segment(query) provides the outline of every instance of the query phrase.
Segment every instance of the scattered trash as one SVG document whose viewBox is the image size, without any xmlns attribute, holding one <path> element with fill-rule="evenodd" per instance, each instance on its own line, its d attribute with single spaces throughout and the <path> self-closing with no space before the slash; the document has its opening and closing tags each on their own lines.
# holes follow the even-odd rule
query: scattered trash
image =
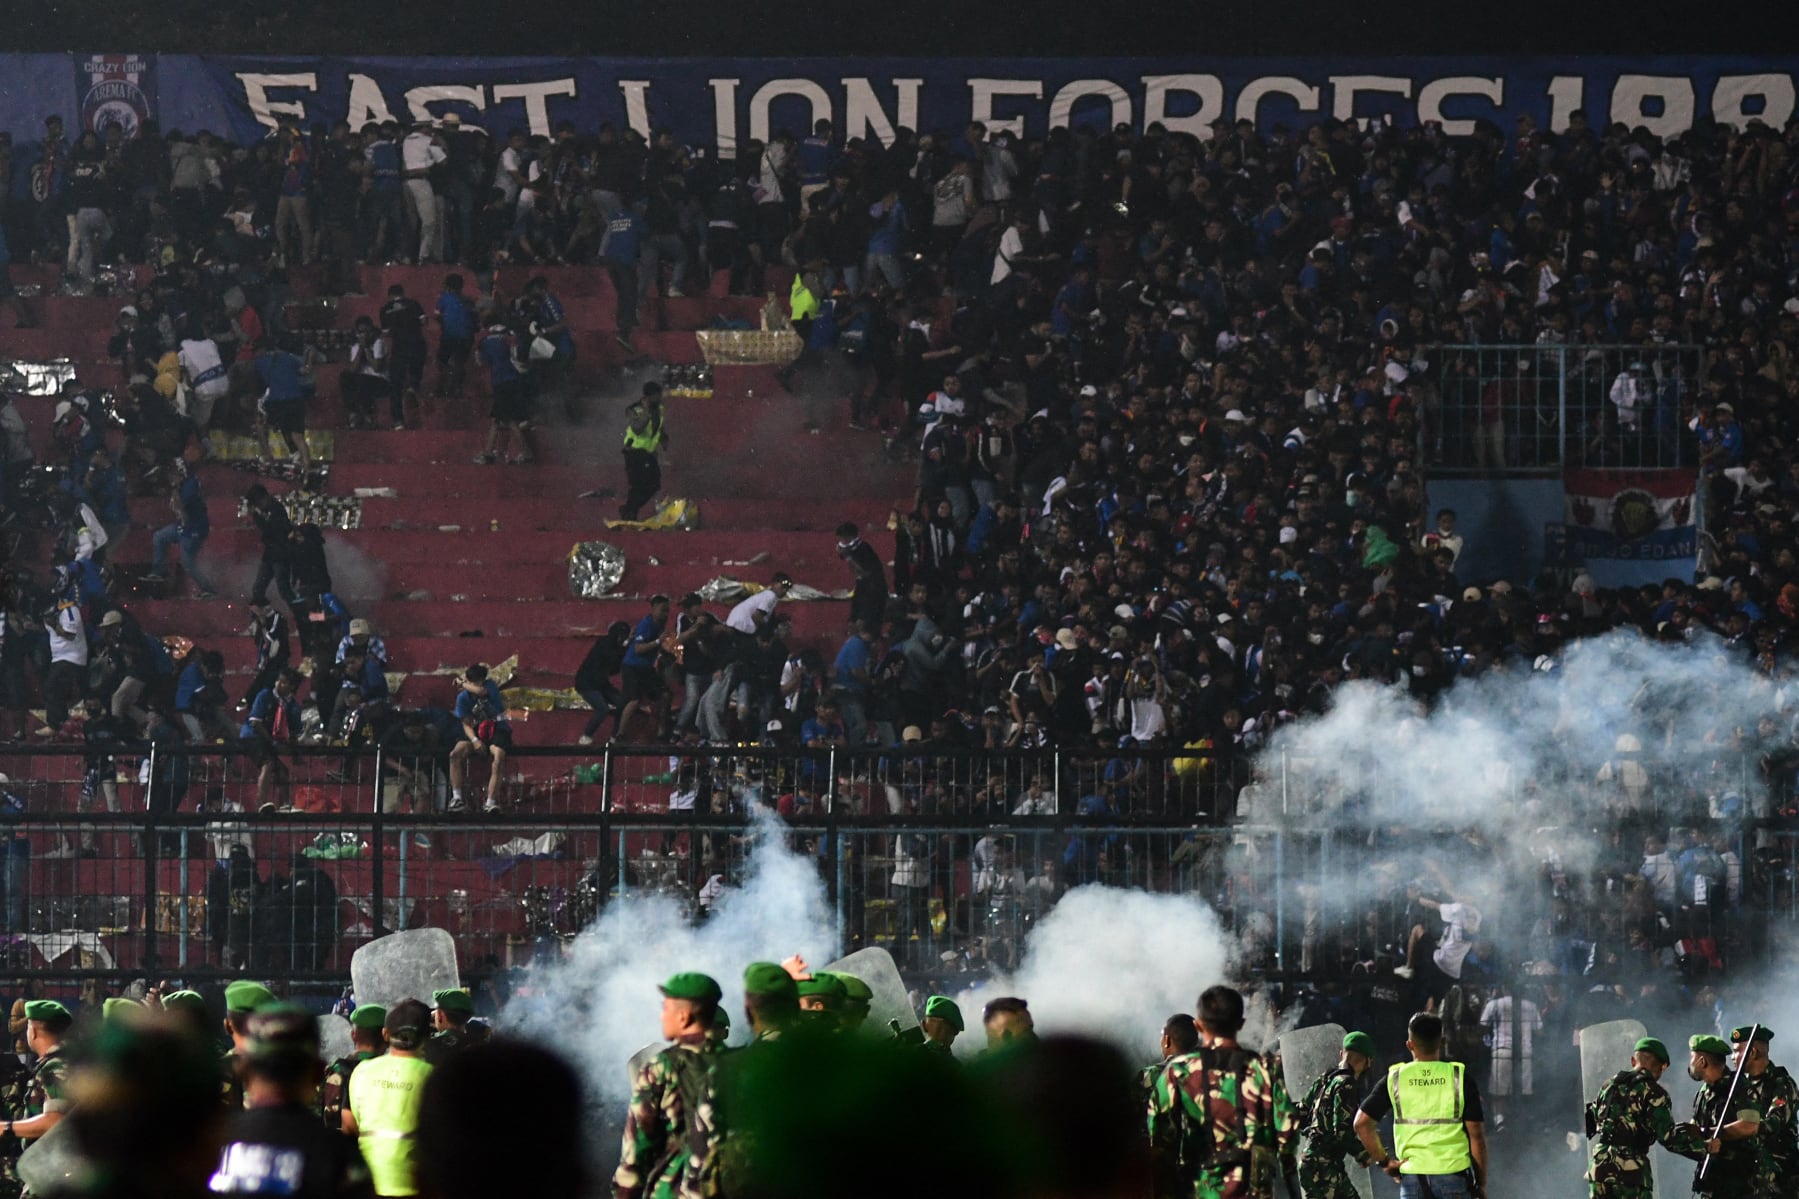
<svg viewBox="0 0 1799 1199">
<path fill-rule="evenodd" d="M 359 499 L 367 499 L 371 498 L 390 499 L 399 498 L 398 493 L 393 487 L 360 487 L 353 489 L 352 494 Z"/>
<path fill-rule="evenodd" d="M 699 588 L 697 593 L 705 602 L 712 603 L 736 602 L 766 589 L 766 584 L 741 581 L 723 575 L 710 580 Z M 784 598 L 789 601 L 847 600 L 851 594 L 848 590 L 827 592 L 796 582 Z"/>
<path fill-rule="evenodd" d="M 593 541 L 577 543 L 569 552 L 569 583 L 572 594 L 581 598 L 602 598 L 614 592 L 622 580 L 626 565 L 625 556 L 620 548 L 609 543 Z"/>
<path fill-rule="evenodd" d="M 642 531 L 659 531 L 675 529 L 692 530 L 700 527 L 699 507 L 696 502 L 677 498 L 662 501 L 651 518 L 635 520 L 610 519 L 605 522 L 608 529 L 630 529 Z"/>
</svg>

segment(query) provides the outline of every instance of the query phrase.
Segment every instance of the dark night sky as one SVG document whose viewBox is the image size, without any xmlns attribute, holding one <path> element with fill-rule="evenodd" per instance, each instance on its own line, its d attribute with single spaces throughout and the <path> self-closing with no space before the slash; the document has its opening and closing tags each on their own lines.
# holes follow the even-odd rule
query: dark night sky
<svg viewBox="0 0 1799 1199">
<path fill-rule="evenodd" d="M 12 0 L 5 50 L 121 49 L 202 52 L 681 55 L 1007 55 L 1492 54 L 1794 52 L 1796 22 L 1775 16 L 1784 6 L 1769 2 L 1685 4 L 1613 0 L 1446 0 L 1437 4 L 1413 0 L 1266 0 L 1230 5 L 1164 0 L 1066 0 L 1054 4 L 991 0 L 838 0 L 798 3 L 745 0 L 592 0 L 586 3 L 498 3 L 494 0 L 315 0 L 311 3 L 253 3 L 240 0 Z M 1790 33 L 1771 39 L 1768 30 L 1782 27 Z"/>
</svg>

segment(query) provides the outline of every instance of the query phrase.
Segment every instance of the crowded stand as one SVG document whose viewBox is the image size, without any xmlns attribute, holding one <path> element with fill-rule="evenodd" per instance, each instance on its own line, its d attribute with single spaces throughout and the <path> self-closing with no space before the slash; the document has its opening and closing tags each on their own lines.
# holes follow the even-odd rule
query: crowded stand
<svg viewBox="0 0 1799 1199">
<path fill-rule="evenodd" d="M 7 588 L 0 733 L 30 745 L 83 744 L 98 761 L 80 804 L 119 810 L 110 765 L 156 743 L 241 749 L 201 796 L 243 810 L 291 806 L 289 748 L 302 742 L 443 758 L 449 785 L 412 796 L 416 811 L 502 811 L 507 754 L 517 744 L 665 746 L 667 811 L 729 812 L 754 793 L 804 818 L 847 796 L 864 815 L 1051 817 L 1085 823 L 1228 824 L 1274 730 L 1328 708 L 1348 679 L 1400 685 L 1421 703 L 1486 672 L 1550 670 L 1569 641 L 1621 628 L 1667 642 L 1712 638 L 1770 683 L 1769 719 L 1756 730 L 1719 729 L 1706 751 L 1749 762 L 1735 788 L 1790 804 L 1799 745 L 1776 703 L 1793 671 L 1784 647 L 1799 612 L 1794 536 L 1799 127 L 1699 125 L 1675 138 L 1592 124 L 1577 110 L 1565 130 L 1478 124 L 1473 134 L 1328 120 L 1293 129 L 1219 120 L 1204 140 L 1150 128 L 1058 128 L 1026 140 L 973 125 L 843 141 L 828 122 L 746 143 L 725 161 L 629 128 L 482 131 L 459 121 L 281 129 L 251 146 L 190 130 L 12 131 L 0 290 L 43 364 L 73 332 L 44 309 L 73 300 L 105 330 L 110 367 L 47 373 L 18 354 L 3 408 Z M 560 680 L 593 708 L 581 731 L 546 742 L 508 722 L 506 692 L 478 665 L 429 699 L 390 695 L 383 637 L 333 587 L 325 546 L 358 533 L 293 516 L 281 495 L 315 477 L 308 430 L 420 436 L 434 404 L 493 402 L 482 466 L 524 465 L 584 387 L 643 394 L 625 436 L 629 520 L 656 494 L 661 439 L 733 418 L 663 396 L 642 316 L 692 293 L 724 294 L 804 345 L 778 382 L 795 396 L 842 406 L 832 443 L 881 464 L 893 515 L 830 521 L 840 561 L 811 581 L 851 592 L 798 634 L 778 558 L 736 604 L 645 594 Z M 1464 968 L 1582 973 L 1591 955 L 1704 973 L 1755 939 L 1693 916 L 1695 877 L 1733 906 L 1767 904 L 1773 860 L 1752 856 L 1743 797 L 1719 807 L 1716 780 L 1676 765 L 1634 792 L 1601 867 L 1580 878 L 1544 866 L 1541 902 L 1507 914 L 1505 944 L 1477 949 L 1481 921 L 1421 914 L 1457 906 L 1423 842 L 1381 843 L 1379 916 L 1307 930 L 1310 969 L 1426 978 L 1439 1000 Z M 909 968 L 985 968 L 1070 885 L 1090 881 L 1204 890 L 1251 928 L 1268 894 L 1230 844 L 1056 836 L 882 837 L 874 889 L 893 901 Z M 1575 562 L 1531 578 L 1473 577 L 1456 513 L 1426 500 L 1431 471 L 1680 463 L 1699 469 L 1701 571 L 1643 587 L 1600 588 Z M 1541 419 L 1543 363 L 1601 348 L 1624 355 L 1567 421 L 1578 463 L 1507 423 Z M 220 651 L 136 615 L 147 596 L 247 605 L 254 666 L 229 672 Z M 436 296 L 397 283 L 349 327 L 319 329 L 295 318 L 321 298 L 353 295 L 377 264 L 427 268 Z M 228 595 L 204 548 L 235 502 L 261 540 L 250 593 Z M 1074 754 L 1066 805 L 1028 762 L 985 773 L 964 763 L 1013 751 Z M 615 305 L 609 327 L 580 328 L 556 293 L 576 278 L 602 280 Z M 700 749 L 755 744 L 793 755 L 750 787 Z M 120 559 L 143 495 L 168 503 L 148 564 Z M 1572 764 L 1607 795 L 1651 776 L 1620 739 L 1621 762 Z M 150 810 L 179 812 L 188 785 L 145 773 Z M 1486 346 L 1518 365 L 1445 387 Z M 364 779 L 350 751 L 332 763 L 336 783 Z M 256 454 L 226 462 L 219 447 L 249 435 Z M 1012 934 L 976 928 L 998 909 Z M 833 781 L 818 754 L 846 755 Z"/>
</svg>

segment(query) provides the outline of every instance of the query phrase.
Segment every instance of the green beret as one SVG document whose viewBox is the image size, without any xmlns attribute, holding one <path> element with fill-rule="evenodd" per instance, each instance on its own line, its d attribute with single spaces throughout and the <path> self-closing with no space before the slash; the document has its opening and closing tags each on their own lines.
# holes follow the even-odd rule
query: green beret
<svg viewBox="0 0 1799 1199">
<path fill-rule="evenodd" d="M 789 1000 L 797 1000 L 798 993 L 797 984 L 790 974 L 778 964 L 766 962 L 757 962 L 746 967 L 744 974 L 744 990 L 747 997 L 758 997 L 785 998 Z"/>
<path fill-rule="evenodd" d="M 108 1022 L 115 1022 L 121 1019 L 130 1019 L 134 1010 L 140 1012 L 145 1008 L 140 1001 L 125 997 L 111 997 L 104 1000 L 102 1006 L 103 1019 Z"/>
<path fill-rule="evenodd" d="M 1729 1037 L 1732 1044 L 1740 1044 L 1749 1039 L 1752 1031 L 1756 1041 L 1769 1042 L 1775 1037 L 1773 1031 L 1764 1026 L 1740 1026 L 1731 1030 Z"/>
<path fill-rule="evenodd" d="M 274 994 L 262 983 L 251 980 L 238 980 L 228 984 L 224 991 L 227 1013 L 235 1015 L 245 1015 L 276 1002 Z"/>
<path fill-rule="evenodd" d="M 348 1019 L 352 1028 L 367 1031 L 379 1031 L 385 1023 L 387 1010 L 384 1006 L 370 1003 L 360 1005 L 354 1008 Z"/>
<path fill-rule="evenodd" d="M 454 1014 L 472 1015 L 475 1009 L 473 999 L 469 992 L 461 988 L 448 988 L 433 991 L 432 1001 L 435 1008 Z"/>
<path fill-rule="evenodd" d="M 933 995 L 925 1003 L 924 1014 L 926 1018 L 940 1018 L 949 1022 L 953 1028 L 960 1032 L 965 1030 L 964 1020 L 958 1004 L 951 998 L 941 995 Z"/>
<path fill-rule="evenodd" d="M 161 1006 L 168 1011 L 193 1011 L 204 1015 L 207 1009 L 204 998 L 199 992 L 191 990 L 179 990 L 163 997 Z"/>
<path fill-rule="evenodd" d="M 731 1022 L 729 1014 L 723 1006 L 719 1006 L 715 1011 L 712 1028 L 722 1034 L 728 1034 L 731 1027 Z"/>
<path fill-rule="evenodd" d="M 1721 1058 L 1727 1058 L 1730 1053 L 1730 1048 L 1722 1039 L 1714 1035 L 1702 1034 L 1689 1037 L 1689 1048 L 1692 1052 L 1709 1054 Z"/>
<path fill-rule="evenodd" d="M 1665 1065 L 1670 1063 L 1670 1055 L 1665 1045 L 1661 1040 L 1651 1037 L 1645 1037 L 1635 1042 L 1634 1052 L 1653 1054 Z"/>
<path fill-rule="evenodd" d="M 706 974 L 694 972 L 683 972 L 671 976 L 659 989 L 665 997 L 678 1000 L 719 1003 L 722 998 L 722 991 L 716 980 Z"/>
<path fill-rule="evenodd" d="M 317 1058 L 319 1043 L 316 1017 L 298 1005 L 276 1004 L 260 1008 L 252 1014 L 246 1025 L 245 1052 L 251 1061 Z"/>
<path fill-rule="evenodd" d="M 802 998 L 814 997 L 824 999 L 826 1010 L 836 1011 L 843 1005 L 846 995 L 844 986 L 836 976 L 826 973 L 818 973 L 809 978 L 797 981 L 796 987 L 798 996 Z"/>
<path fill-rule="evenodd" d="M 66 1024 L 72 1021 L 72 1015 L 63 1004 L 54 1000 L 32 1000 L 24 1005 L 25 1016 L 28 1021 L 38 1021 L 53 1024 Z"/>
<path fill-rule="evenodd" d="M 847 1007 L 866 1013 L 872 1003 L 873 995 L 872 989 L 862 980 L 856 976 L 840 972 L 833 975 L 842 983 L 845 993 L 845 1002 Z"/>
<path fill-rule="evenodd" d="M 1374 1040 L 1369 1034 L 1359 1031 L 1354 1031 L 1347 1034 L 1342 1041 L 1342 1050 L 1355 1052 L 1371 1059 L 1377 1056 Z"/>
</svg>

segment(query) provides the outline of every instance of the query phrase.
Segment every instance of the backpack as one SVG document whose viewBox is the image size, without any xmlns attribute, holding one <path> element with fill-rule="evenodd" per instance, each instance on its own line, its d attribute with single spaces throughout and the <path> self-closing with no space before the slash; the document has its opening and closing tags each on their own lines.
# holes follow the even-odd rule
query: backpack
<svg viewBox="0 0 1799 1199">
<path fill-rule="evenodd" d="M 1296 1124 L 1295 1133 L 1308 1134 L 1314 1129 L 1319 1107 L 1326 1089 L 1331 1079 L 1341 1076 L 1352 1076 L 1353 1072 L 1344 1067 L 1338 1067 L 1321 1076 L 1312 1083 L 1296 1108 L 1295 1115 Z"/>
<path fill-rule="evenodd" d="M 1198 1108 L 1202 1100 L 1210 1091 L 1212 1076 L 1221 1073 L 1232 1073 L 1237 1080 L 1239 1097 L 1249 1065 L 1257 1056 L 1237 1046 L 1223 1052 L 1205 1047 L 1195 1051 L 1202 1068 L 1188 1076 L 1188 1084 L 1175 1096 L 1176 1140 L 1176 1169 L 1181 1180 L 1190 1181 L 1206 1166 L 1215 1162 L 1221 1169 L 1230 1169 L 1248 1160 L 1241 1150 L 1220 1151 L 1211 1110 Z"/>
</svg>

